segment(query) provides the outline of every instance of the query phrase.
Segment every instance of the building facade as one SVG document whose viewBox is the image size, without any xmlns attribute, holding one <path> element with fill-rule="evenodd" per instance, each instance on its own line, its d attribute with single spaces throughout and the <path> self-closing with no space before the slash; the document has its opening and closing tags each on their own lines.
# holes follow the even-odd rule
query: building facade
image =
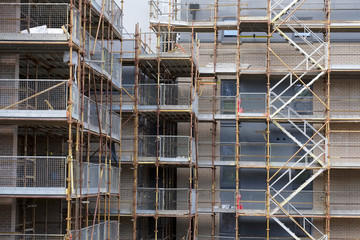
<svg viewBox="0 0 360 240">
<path fill-rule="evenodd" d="M 34 2 L 9 0 L 0 3 L 0 62 L 0 112 L 1 156 L 0 179 L 1 239 L 287 239 L 359 239 L 360 210 L 358 201 L 360 164 L 358 163 L 360 106 L 360 86 L 358 82 L 360 65 L 360 4 L 353 0 L 180 0 L 150 1 L 150 30 L 142 30 L 137 26 L 128 33 L 122 26 L 123 1 L 105 0 L 38 1 Z"/>
</svg>

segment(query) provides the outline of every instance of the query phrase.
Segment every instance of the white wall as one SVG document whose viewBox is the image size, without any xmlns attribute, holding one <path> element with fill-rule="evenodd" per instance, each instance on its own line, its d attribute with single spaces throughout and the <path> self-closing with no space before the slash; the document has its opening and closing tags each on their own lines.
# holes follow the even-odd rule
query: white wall
<svg viewBox="0 0 360 240">
<path fill-rule="evenodd" d="M 135 31 L 135 23 L 139 23 L 140 27 L 142 30 L 142 32 L 148 32 L 149 22 L 149 0 L 124 0 L 124 26 L 126 30 L 130 33 L 134 33 Z"/>
</svg>

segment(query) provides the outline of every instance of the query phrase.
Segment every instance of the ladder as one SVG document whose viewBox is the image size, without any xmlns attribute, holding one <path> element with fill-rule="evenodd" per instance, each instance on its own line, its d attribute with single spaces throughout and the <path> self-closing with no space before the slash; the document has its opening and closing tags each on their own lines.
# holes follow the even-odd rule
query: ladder
<svg viewBox="0 0 360 240">
<path fill-rule="evenodd" d="M 327 236 L 312 223 L 311 219 L 304 216 L 305 215 L 290 202 L 297 196 L 319 176 L 326 170 L 327 148 L 327 138 L 310 123 L 306 119 L 306 117 L 293 108 L 292 104 L 307 91 L 311 92 L 311 86 L 326 73 L 327 65 L 327 44 L 305 24 L 298 19 L 294 14 L 299 7 L 307 0 L 272 0 L 271 9 L 271 22 L 276 32 L 298 52 L 303 57 L 296 66 L 290 69 L 278 56 L 276 56 L 287 68 L 286 73 L 275 85 L 270 88 L 270 116 L 272 123 L 276 126 L 286 135 L 302 150 L 299 158 L 294 160 L 290 159 L 271 178 L 269 195 L 270 201 L 270 216 L 276 222 L 293 238 L 299 240 L 304 237 L 299 236 L 281 220 L 278 216 L 284 215 L 294 223 L 302 232 L 306 239 L 319 240 L 326 240 Z M 302 174 L 311 170 L 311 176 L 289 194 L 284 193 L 300 178 Z M 297 43 L 286 34 L 284 28 L 300 38 L 301 44 Z M 284 126 L 285 124 L 293 128 L 296 135 L 292 133 Z M 294 93 L 290 96 L 285 96 L 288 91 L 294 89 Z M 296 167 L 300 171 L 294 174 L 292 169 Z M 310 37 L 314 40 L 312 42 L 306 37 Z M 310 80 L 304 81 L 305 77 Z M 296 138 L 301 135 L 301 139 Z M 292 215 L 296 215 L 297 220 Z"/>
</svg>

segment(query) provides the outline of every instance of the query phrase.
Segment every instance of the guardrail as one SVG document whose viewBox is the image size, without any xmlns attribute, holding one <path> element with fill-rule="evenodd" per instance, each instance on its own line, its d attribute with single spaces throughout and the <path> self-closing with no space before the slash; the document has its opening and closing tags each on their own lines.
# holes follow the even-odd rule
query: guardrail
<svg viewBox="0 0 360 240">
<path fill-rule="evenodd" d="M 101 222 L 101 223 L 89 226 L 90 227 L 83 228 L 80 230 L 74 230 L 70 232 L 71 237 L 70 238 L 70 239 L 74 239 L 91 240 L 98 240 L 115 239 L 119 239 L 119 222 L 115 221 L 107 221 L 105 222 Z"/>
<path fill-rule="evenodd" d="M 98 72 L 104 74 L 107 78 L 112 80 L 113 84 L 119 88 L 121 87 L 121 82 L 122 74 L 120 61 L 111 53 L 109 51 L 105 46 L 102 46 L 101 41 L 97 40 L 95 45 L 95 38 L 85 31 L 85 61 L 93 68 Z"/>
<path fill-rule="evenodd" d="M 215 193 L 214 211 L 224 212 L 239 211 L 245 212 L 248 211 L 261 211 L 265 214 L 266 208 L 266 190 L 258 189 L 239 189 L 239 195 L 236 195 L 235 189 L 214 189 L 214 195 Z M 321 214 L 325 207 L 324 200 L 325 192 L 321 191 L 303 190 L 298 196 L 292 199 L 288 204 L 284 205 L 285 210 L 292 212 L 294 207 L 297 209 L 306 210 L 314 210 L 314 214 Z M 199 196 L 198 197 L 198 208 L 203 211 L 211 211 L 212 205 L 212 189 L 198 189 Z M 286 190 L 281 192 L 281 196 L 274 197 L 278 202 L 282 202 L 284 198 L 288 197 L 293 191 L 289 190 Z M 271 195 L 275 195 L 275 192 L 271 191 Z M 271 207 L 275 207 L 272 202 Z"/>
<path fill-rule="evenodd" d="M 101 133 L 111 135 L 115 139 L 120 140 L 120 129 L 121 121 L 120 117 L 117 113 L 113 112 L 110 113 L 110 109 L 104 105 L 98 104 L 96 106 L 96 102 L 92 100 L 88 97 L 84 95 L 84 127 L 92 131 L 100 133 L 99 119 L 101 123 Z M 110 116 L 111 118 L 111 125 L 112 127 L 110 132 Z"/>
<path fill-rule="evenodd" d="M 184 105 L 191 106 L 191 87 L 190 83 L 186 84 L 179 83 L 180 84 L 139 84 L 139 105 L 156 105 L 158 104 L 157 100 L 159 99 L 159 105 Z"/>
<path fill-rule="evenodd" d="M 237 10 L 240 6 L 240 16 L 245 17 L 254 17 L 258 16 L 265 17 L 267 13 L 267 6 L 266 2 L 259 0 L 254 0 L 243 3 L 238 6 L 236 0 L 229 0 L 223 3 L 219 3 L 217 8 L 218 10 L 216 15 L 215 13 L 216 9 L 214 1 L 206 3 L 197 3 L 189 1 L 190 2 L 181 3 L 170 1 L 153 1 L 148 2 L 150 3 L 150 20 L 171 21 L 185 21 L 189 22 L 204 21 L 215 21 L 215 15 L 218 22 L 223 21 L 226 19 L 233 19 L 233 21 L 236 21 L 237 15 Z"/>
<path fill-rule="evenodd" d="M 157 211 L 183 211 L 189 211 L 190 203 L 190 189 L 184 188 L 158 188 L 158 192 L 156 192 L 156 188 L 137 188 L 137 211 L 140 212 L 143 210 L 146 211 L 155 211 L 156 207 L 156 198 L 158 201 Z M 192 205 L 195 206 L 195 199 L 196 198 L 192 197 L 193 200 Z M 194 192 L 191 194 L 193 195 L 196 193 Z"/>
<path fill-rule="evenodd" d="M 0 165 L 1 163 L 0 172 L 0 193 L 6 195 L 6 194 L 33 195 L 61 195 L 65 194 L 66 182 L 66 167 L 67 165 L 65 157 L 43 156 L 0 156 Z"/>
<path fill-rule="evenodd" d="M 304 156 L 304 150 L 299 151 L 294 157 L 293 154 L 300 149 L 298 145 L 291 143 L 276 143 L 272 142 L 270 145 L 270 165 L 275 166 L 281 166 L 287 162 L 291 157 L 291 161 L 286 166 L 290 166 Z M 251 165 L 258 163 L 265 167 L 266 163 L 266 142 L 239 142 L 239 164 L 247 164 Z M 223 165 L 227 165 L 225 161 L 233 162 L 229 165 L 233 165 L 236 160 L 236 142 L 216 142 L 215 145 L 216 153 L 215 158 L 216 164 L 222 164 L 219 162 L 223 161 Z M 207 165 L 211 164 L 212 155 L 210 150 L 213 146 L 211 142 L 200 142 L 198 152 L 200 165 L 204 164 Z M 305 145 L 313 151 L 316 151 L 316 147 L 325 147 L 323 143 L 315 147 L 313 144 L 307 144 Z M 305 156 L 302 160 L 303 163 L 311 162 L 310 158 Z M 283 139 L 279 139 L 280 142 Z"/>
<path fill-rule="evenodd" d="M 190 156 L 190 149 L 193 154 L 196 151 L 194 142 L 193 144 L 189 136 L 174 136 L 166 135 L 154 136 L 146 135 L 142 135 L 138 137 L 139 144 L 139 148 L 138 157 L 141 159 L 137 161 L 142 161 L 141 158 L 146 157 L 150 157 L 155 158 L 158 156 L 160 161 L 184 161 L 186 162 L 191 161 L 195 162 L 195 159 L 191 159 L 194 155 Z M 158 150 L 158 155 L 156 154 Z"/>
<path fill-rule="evenodd" d="M 101 0 L 91 0 L 93 1 L 88 0 L 89 3 L 97 10 L 99 14 L 103 13 L 104 17 L 111 23 L 118 33 L 119 34 L 121 35 L 122 31 L 122 11 L 118 5 L 115 0 L 104 0 L 104 2 Z M 104 9 L 102 12 L 102 7 L 104 3 Z"/>
<path fill-rule="evenodd" d="M 104 165 L 100 166 L 99 164 L 90 163 L 84 162 L 86 163 L 82 163 L 82 169 L 80 172 L 80 163 L 74 163 L 74 168 L 75 176 L 77 180 L 75 186 L 76 188 L 74 194 L 79 195 L 81 189 L 81 195 L 88 195 L 97 194 L 100 186 L 100 192 L 103 193 L 107 192 L 115 194 L 118 194 L 119 190 L 119 176 L 120 172 L 119 168 L 113 167 L 112 166 L 111 170 Z M 108 176 L 111 171 L 111 177 Z M 110 187 L 108 184 L 110 181 Z M 81 181 L 81 187 L 80 184 L 80 179 Z"/>
<path fill-rule="evenodd" d="M 67 84 L 67 80 L 63 79 L 1 79 L 0 88 L 1 93 L 0 104 L 0 111 L 5 110 L 66 110 L 68 94 Z"/>
<path fill-rule="evenodd" d="M 146 57 L 147 54 L 152 54 L 164 56 L 188 56 L 192 55 L 194 60 L 198 58 L 199 48 L 199 43 L 197 39 L 194 40 L 194 45 L 192 49 L 193 35 L 190 33 L 166 32 L 145 32 L 140 34 L 140 43 L 139 53 L 140 57 Z"/>
<path fill-rule="evenodd" d="M 12 233 L 0 233 L 0 240 L 65 240 L 66 238 L 66 236 L 62 234 L 30 234 Z"/>
<path fill-rule="evenodd" d="M 1 32 L 4 33 L 21 34 L 25 35 L 33 34 L 32 37 L 38 36 L 46 38 L 47 35 L 68 34 L 70 30 L 69 28 L 70 24 L 70 14 L 73 14 L 72 33 L 73 41 L 79 45 L 80 43 L 80 14 L 78 10 L 74 8 L 70 12 L 70 5 L 67 3 L 0 3 L 0 18 Z"/>
<path fill-rule="evenodd" d="M 236 114 L 236 111 L 238 99 L 234 96 L 218 96 L 214 98 L 210 96 L 204 96 L 200 95 L 199 98 L 199 114 L 222 114 L 226 115 L 231 114 Z M 213 104 L 213 102 L 215 99 L 215 110 Z"/>
</svg>

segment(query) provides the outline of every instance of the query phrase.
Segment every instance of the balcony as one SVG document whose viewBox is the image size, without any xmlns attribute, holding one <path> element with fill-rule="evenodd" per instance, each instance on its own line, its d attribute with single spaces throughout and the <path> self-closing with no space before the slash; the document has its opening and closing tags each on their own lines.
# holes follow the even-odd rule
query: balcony
<svg viewBox="0 0 360 240">
<path fill-rule="evenodd" d="M 119 180 L 120 172 L 119 168 L 113 167 L 109 170 L 105 165 L 101 165 L 92 163 L 82 163 L 82 172 L 81 169 L 80 163 L 75 163 L 74 167 L 75 175 L 77 180 L 76 183 L 76 188 L 73 193 L 75 195 L 96 195 L 100 190 L 100 193 L 105 193 L 118 194 L 119 190 Z M 80 184 L 80 175 L 81 177 L 81 187 Z"/>
<path fill-rule="evenodd" d="M 239 142 L 239 166 L 245 168 L 261 168 L 266 166 L 266 142 Z M 236 142 L 215 142 L 215 151 L 214 166 L 236 166 Z M 208 168 L 212 166 L 212 155 L 210 150 L 213 146 L 211 142 L 200 142 L 199 145 L 199 152 L 198 150 L 199 158 L 198 163 L 199 167 Z"/>
<path fill-rule="evenodd" d="M 69 99 L 67 80 L 32 79 L 1 79 L 0 88 L 0 118 L 13 118 L 31 120 L 37 119 L 67 120 L 68 99 Z M 116 140 L 120 140 L 120 116 L 114 112 L 110 113 L 110 109 L 103 105 L 98 104 L 102 133 L 110 135 Z M 84 95 L 84 125 L 86 129 L 100 133 L 100 128 L 98 122 L 96 103 Z M 73 84 L 72 99 L 72 117 L 76 120 L 80 121 L 80 106 L 81 101 L 78 87 Z M 112 127 L 110 132 L 110 120 Z"/>
<path fill-rule="evenodd" d="M 185 188 L 159 188 L 157 192 L 155 188 L 137 188 L 137 214 L 142 215 L 152 215 L 156 213 L 156 210 L 159 215 L 186 215 L 195 213 L 196 199 L 195 191 Z M 156 200 L 157 201 L 157 208 L 156 205 Z"/>
<path fill-rule="evenodd" d="M 66 195 L 66 178 L 67 166 L 65 157 L 18 156 L 0 156 L 1 169 L 0 180 L 0 195 L 34 195 L 39 196 L 62 195 Z"/>
<path fill-rule="evenodd" d="M 66 44 L 69 39 L 70 14 L 73 14 L 73 21 L 72 38 L 74 43 L 80 46 L 80 15 L 77 9 L 70 10 L 70 5 L 66 3 L 0 3 L 0 33 L 0 41 L 11 41 L 30 42 L 39 41 L 42 45 L 45 42 L 63 42 L 63 47 L 68 47 Z"/>
<path fill-rule="evenodd" d="M 253 118 L 258 117 L 262 118 L 265 117 L 267 102 L 266 93 L 240 93 L 239 99 L 235 96 L 219 96 L 214 98 L 210 96 L 199 96 L 199 112 L 198 116 L 199 120 L 206 121 L 210 121 L 214 118 L 217 120 L 236 120 L 236 114 L 238 114 L 240 118 L 244 118 L 249 117 Z"/>
<path fill-rule="evenodd" d="M 198 114 L 198 97 L 190 83 L 166 84 L 163 83 L 159 84 L 139 84 L 138 89 L 139 93 L 138 104 L 138 110 L 147 115 L 156 115 L 159 108 L 161 114 L 159 115 L 179 120 L 189 120 L 191 112 L 192 113 Z M 135 85 L 123 85 L 123 102 L 122 111 L 133 111 L 134 107 L 135 91 Z"/>
<path fill-rule="evenodd" d="M 189 77 L 191 73 L 192 65 L 195 69 L 198 65 L 199 55 L 198 57 L 200 45 L 197 39 L 194 40 L 192 33 L 183 33 L 162 31 L 154 33 L 156 32 L 141 33 L 139 41 L 140 46 L 139 51 L 139 60 L 142 65 L 147 66 L 147 73 L 156 75 L 158 71 L 158 58 L 161 58 L 160 71 L 161 72 L 169 71 L 172 76 L 179 77 Z"/>
<path fill-rule="evenodd" d="M 110 53 L 106 47 L 101 45 L 101 40 L 95 41 L 94 37 L 93 37 L 87 32 L 85 32 L 85 62 L 91 67 L 101 74 L 105 75 L 117 88 L 121 89 L 121 84 L 122 72 L 121 67 L 120 60 L 113 55 L 115 54 Z"/>
<path fill-rule="evenodd" d="M 0 240 L 65 240 L 66 238 L 65 234 L 31 234 L 13 233 L 0 233 Z"/>
<path fill-rule="evenodd" d="M 84 123 L 84 127 L 89 130 L 100 134 L 100 128 L 102 134 L 106 134 L 117 140 L 121 139 L 120 138 L 120 128 L 121 122 L 120 115 L 114 112 L 110 112 L 110 109 L 104 105 L 96 104 L 97 103 L 84 95 L 84 115 L 83 119 Z M 100 119 L 101 125 L 98 124 Z M 111 124 L 111 130 L 110 127 L 110 122 Z"/>
<path fill-rule="evenodd" d="M 270 142 L 270 156 L 269 163 L 271 167 L 278 168 L 284 166 L 284 168 L 290 168 L 296 164 L 297 167 L 310 165 L 308 164 L 313 161 L 311 167 L 319 167 L 317 162 L 312 158 L 305 155 L 305 150 L 300 150 L 298 145 L 290 143 L 276 143 Z M 239 159 L 238 163 L 241 168 L 265 168 L 267 164 L 266 156 L 267 154 L 266 142 L 239 142 Z M 236 142 L 215 142 L 215 153 L 214 166 L 236 166 Z M 210 150 L 212 147 L 212 142 L 199 142 L 199 152 L 198 150 L 199 158 L 198 163 L 199 167 L 208 168 L 212 166 L 212 155 Z M 310 151 L 315 152 L 319 150 L 319 147 L 325 148 L 324 143 L 316 145 L 312 144 L 306 144 L 306 146 Z M 335 150 L 332 150 L 335 161 L 339 155 L 335 154 Z M 349 154 L 343 153 L 344 157 Z M 345 164 L 344 166 L 350 166 Z"/>
<path fill-rule="evenodd" d="M 68 94 L 67 80 L 63 79 L 56 80 L 46 79 L 1 79 L 0 88 L 0 114 L 2 118 L 48 118 L 66 118 L 66 114 Z"/>
<path fill-rule="evenodd" d="M 158 158 L 159 163 L 168 164 L 186 164 L 195 163 L 196 159 L 196 145 L 195 140 L 187 136 L 174 136 L 166 135 L 154 136 L 146 135 L 142 135 L 138 137 L 138 163 L 155 163 Z M 122 141 L 122 147 L 121 162 L 133 162 L 133 155 L 134 151 L 133 146 L 133 136 L 123 136 Z"/>
<path fill-rule="evenodd" d="M 91 240 L 100 240 L 115 239 L 119 239 L 119 222 L 117 221 L 108 221 L 104 222 L 101 222 L 101 223 L 89 226 L 90 227 L 83 228 L 80 230 L 72 230 L 70 233 L 71 235 L 70 239 L 74 239 Z"/>
<path fill-rule="evenodd" d="M 66 157 L 40 156 L 0 156 L 1 173 L 0 178 L 0 195 L 7 195 L 34 196 L 65 196 L 67 192 L 67 185 L 66 180 L 68 176 L 67 162 Z M 82 195 L 90 195 L 97 194 L 100 184 L 100 192 L 103 193 L 107 192 L 116 194 L 119 190 L 118 187 L 120 170 L 114 167 L 110 169 L 104 169 L 104 167 L 97 164 L 87 163 L 83 163 L 81 173 L 79 163 L 74 163 L 73 170 L 71 173 L 73 194 Z M 80 191 L 80 175 L 82 175 L 81 193 Z"/>
<path fill-rule="evenodd" d="M 106 20 L 111 23 L 114 29 L 117 36 L 121 37 L 122 34 L 123 22 L 122 16 L 123 17 L 122 11 L 118 5 L 116 0 L 87 0 L 97 12 L 100 17 L 101 12 L 102 13 Z M 104 9 L 102 10 L 103 5 Z"/>
<path fill-rule="evenodd" d="M 216 9 L 214 0 L 207 3 L 196 3 L 200 1 L 195 1 L 191 3 L 180 3 L 167 0 L 163 1 L 152 1 L 150 3 L 150 23 L 155 25 L 158 24 L 166 25 L 170 23 L 171 25 L 180 31 L 191 31 L 191 27 L 200 28 L 198 27 L 207 28 L 205 27 L 212 28 L 216 19 L 219 30 L 230 29 L 236 30 L 237 24 L 237 12 L 238 6 L 236 0 L 230 0 L 225 3 L 219 3 L 217 13 L 215 13 Z M 251 31 L 250 26 L 246 24 L 249 21 L 258 21 L 259 23 L 263 22 L 262 27 L 266 26 L 265 22 L 267 19 L 267 7 L 266 2 L 259 0 L 252 0 L 241 4 L 240 9 L 240 16 L 242 23 L 241 28 L 245 31 Z M 257 24 L 251 23 L 252 29 L 255 32 L 259 26 Z"/>
<path fill-rule="evenodd" d="M 207 47 L 201 47 L 199 54 L 201 57 L 199 67 L 199 71 L 201 76 L 213 76 L 215 73 L 219 75 L 236 75 L 238 69 L 241 74 L 258 74 L 265 75 L 267 68 L 267 51 L 266 44 L 256 44 L 257 49 L 254 49 L 254 43 L 242 43 L 240 50 L 240 59 L 239 70 L 236 65 L 237 59 L 237 51 L 233 51 L 236 49 L 236 37 L 233 37 L 229 39 L 222 39 L 223 43 L 218 46 L 217 51 L 216 58 L 216 64 L 214 68 L 214 49 L 209 46 Z M 229 49 L 229 45 L 233 47 Z"/>
</svg>

